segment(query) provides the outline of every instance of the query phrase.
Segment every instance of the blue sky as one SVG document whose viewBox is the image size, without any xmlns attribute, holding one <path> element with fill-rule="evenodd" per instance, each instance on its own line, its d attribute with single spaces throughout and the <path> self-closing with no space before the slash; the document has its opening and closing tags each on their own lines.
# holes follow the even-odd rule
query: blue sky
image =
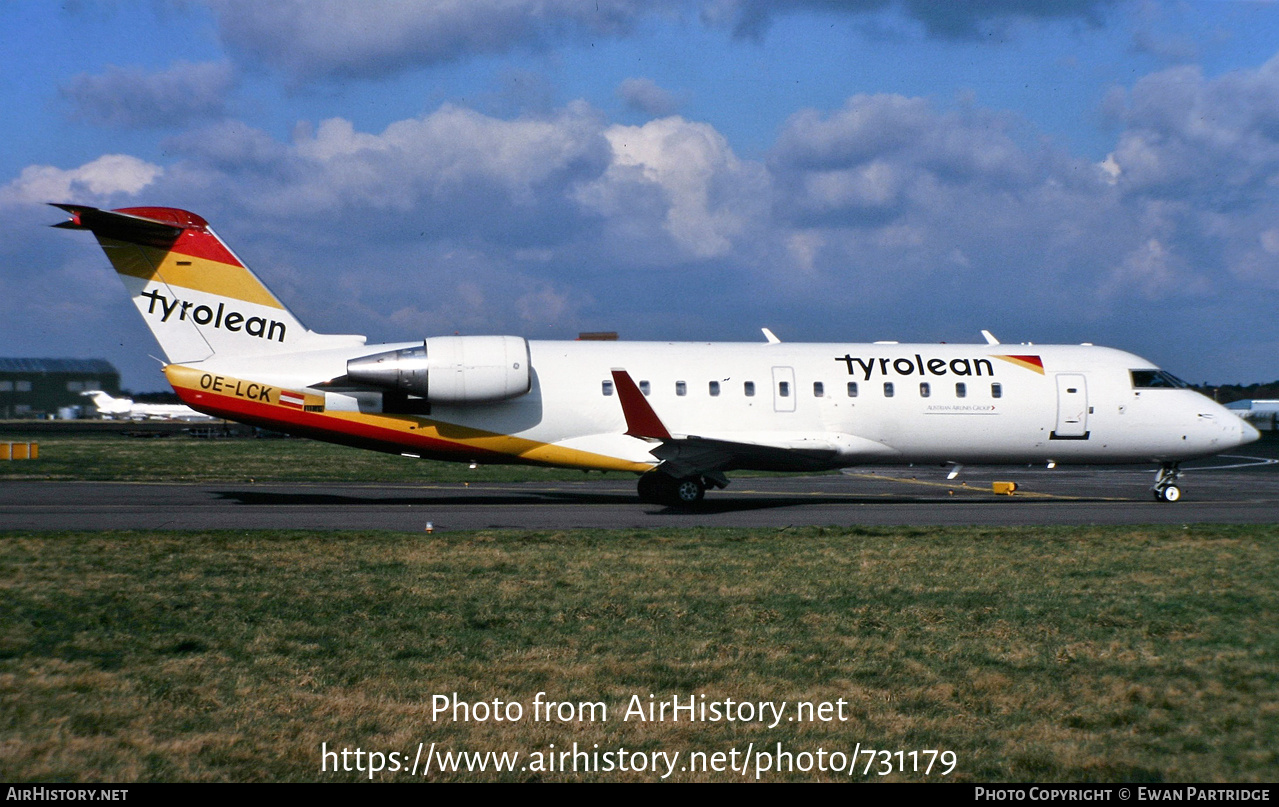
<svg viewBox="0 0 1279 807">
<path fill-rule="evenodd" d="M 0 5 L 4 145 L 0 150 L 0 354 L 109 358 L 135 391 L 163 388 L 155 346 L 92 239 L 47 228 L 60 217 L 43 202 L 181 206 L 201 214 L 311 328 L 393 341 L 457 332 L 572 338 L 581 330 L 617 330 L 630 339 L 758 340 L 761 325 L 792 341 L 975 341 L 986 327 L 1006 341 L 1095 342 L 1132 350 L 1197 383 L 1273 381 L 1279 372 L 1279 8 L 1271 2 L 1122 2 L 1118 0 L 987 0 L 965 3 L 888 0 L 474 0 L 467 2 L 281 2 L 202 0 L 15 2 Z"/>
</svg>

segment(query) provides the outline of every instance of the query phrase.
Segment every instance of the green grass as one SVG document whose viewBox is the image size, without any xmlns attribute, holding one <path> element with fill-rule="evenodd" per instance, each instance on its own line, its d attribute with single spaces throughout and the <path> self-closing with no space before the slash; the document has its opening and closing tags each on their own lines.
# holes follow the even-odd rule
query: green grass
<svg viewBox="0 0 1279 807">
<path fill-rule="evenodd" d="M 343 780 L 360 774 L 320 774 L 320 744 L 411 754 L 420 740 L 453 751 L 564 749 L 575 741 L 587 748 L 714 752 L 782 744 L 791 751 L 944 749 L 959 755 L 952 781 L 1273 781 L 1279 772 L 1279 605 L 1273 572 L 1279 563 L 1279 527 L 1205 526 L 1181 528 L 866 529 L 722 530 L 438 534 L 174 533 L 145 532 L 0 535 L 0 780 Z M 780 701 L 847 701 L 849 721 L 811 724 L 622 722 L 626 699 L 651 694 Z M 606 724 L 432 721 L 431 696 L 456 692 L 465 700 L 517 700 L 527 708 L 540 690 L 556 700 L 605 700 L 611 711 Z M 489 773 L 431 779 L 655 779 L 654 774 Z M 739 773 L 675 773 L 677 779 L 738 779 Z M 825 778 L 796 772 L 768 779 Z"/>
<path fill-rule="evenodd" d="M 587 476 L 582 470 L 524 465 L 481 465 L 473 470 L 464 463 L 409 458 L 304 439 L 197 439 L 179 434 L 149 438 L 129 437 L 117 434 L 64 434 L 17 433 L 0 436 L 3 442 L 38 442 L 40 459 L 0 462 L 0 479 L 43 479 L 65 481 L 208 482 L 345 482 L 403 484 L 468 482 L 529 482 L 582 479 Z M 590 478 L 605 476 L 634 482 L 635 473 L 590 471 Z M 787 475 L 744 471 L 731 474 L 734 478 Z"/>
<path fill-rule="evenodd" d="M 32 441 L 40 443 L 39 460 L 0 462 L 0 479 L 37 479 L 94 481 L 379 482 L 386 484 L 432 482 L 498 482 L 582 479 L 581 470 L 527 466 L 484 465 L 472 470 L 466 464 L 422 460 L 302 439 L 196 439 L 181 435 L 152 438 L 134 438 L 115 435 L 5 434 L 4 441 Z M 613 473 L 619 478 L 634 479 L 634 474 Z"/>
</svg>

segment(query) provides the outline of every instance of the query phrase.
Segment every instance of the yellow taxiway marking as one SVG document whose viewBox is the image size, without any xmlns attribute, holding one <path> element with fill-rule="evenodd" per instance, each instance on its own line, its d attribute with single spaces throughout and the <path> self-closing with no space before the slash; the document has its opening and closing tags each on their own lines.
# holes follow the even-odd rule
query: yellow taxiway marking
<svg viewBox="0 0 1279 807">
<path fill-rule="evenodd" d="M 978 488 L 962 484 L 935 482 L 916 479 L 874 474 L 863 474 L 843 472 L 843 475 L 853 478 L 870 480 L 899 482 L 903 484 L 942 488 L 958 492 L 995 495 L 989 488 Z M 1080 500 L 1084 499 L 1123 502 L 1131 499 L 1123 497 L 1075 496 L 1023 491 L 1019 489 L 1011 496 L 1015 497 L 1062 500 Z"/>
<path fill-rule="evenodd" d="M 734 487 L 725 492 L 734 495 L 805 497 L 836 497 L 854 499 L 886 498 L 897 494 L 848 491 L 815 490 L 805 491 L 773 491 Z M 478 491 L 524 492 L 528 493 L 547 492 L 570 492 L 564 487 L 534 487 L 526 483 L 459 483 L 439 483 L 408 487 L 433 490 L 452 490 L 465 489 L 473 484 Z M 880 481 L 899 482 L 904 484 L 939 488 L 978 495 L 996 496 L 991 489 L 880 475 L 844 473 L 848 477 Z M 1000 498 L 1026 498 L 1071 501 L 1083 501 L 1131 502 L 1132 498 L 1089 496 L 1074 496 L 1023 491 L 1019 490 L 1011 497 L 1001 495 Z"/>
</svg>

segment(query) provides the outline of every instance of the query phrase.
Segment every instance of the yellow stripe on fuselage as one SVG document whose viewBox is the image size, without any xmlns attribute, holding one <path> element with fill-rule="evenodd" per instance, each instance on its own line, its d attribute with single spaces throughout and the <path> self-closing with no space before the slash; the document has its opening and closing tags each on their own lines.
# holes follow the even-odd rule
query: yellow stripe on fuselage
<svg viewBox="0 0 1279 807">
<path fill-rule="evenodd" d="M 118 273 L 148 280 L 156 280 L 170 286 L 175 286 L 280 309 L 285 308 L 247 268 L 195 256 L 103 238 L 98 239 Z"/>
<path fill-rule="evenodd" d="M 253 419 L 278 420 L 277 426 L 286 432 L 291 424 L 309 433 L 328 431 L 334 436 L 360 437 L 371 441 L 388 442 L 430 459 L 433 448 L 429 443 L 438 441 L 449 445 L 433 447 L 438 452 L 465 453 L 468 449 L 511 457 L 510 461 L 586 469 L 627 471 L 642 473 L 651 469 L 653 464 L 639 463 L 608 456 L 411 415 L 370 414 L 347 411 L 300 411 L 280 403 L 278 388 L 179 365 L 168 365 L 164 369 L 167 378 L 182 400 L 198 409 L 235 419 L 234 413 L 252 411 Z M 305 396 L 307 408 L 323 402 L 322 395 L 298 390 Z M 229 398 L 235 402 L 231 407 L 218 402 Z"/>
</svg>

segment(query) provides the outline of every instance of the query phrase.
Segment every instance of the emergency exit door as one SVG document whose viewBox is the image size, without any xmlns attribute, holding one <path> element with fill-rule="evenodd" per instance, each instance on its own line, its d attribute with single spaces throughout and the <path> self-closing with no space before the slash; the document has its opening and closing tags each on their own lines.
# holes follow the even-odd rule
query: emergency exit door
<svg viewBox="0 0 1279 807">
<path fill-rule="evenodd" d="M 774 399 L 774 412 L 794 412 L 796 408 L 795 374 L 793 368 L 789 367 L 772 367 Z"/>
</svg>

